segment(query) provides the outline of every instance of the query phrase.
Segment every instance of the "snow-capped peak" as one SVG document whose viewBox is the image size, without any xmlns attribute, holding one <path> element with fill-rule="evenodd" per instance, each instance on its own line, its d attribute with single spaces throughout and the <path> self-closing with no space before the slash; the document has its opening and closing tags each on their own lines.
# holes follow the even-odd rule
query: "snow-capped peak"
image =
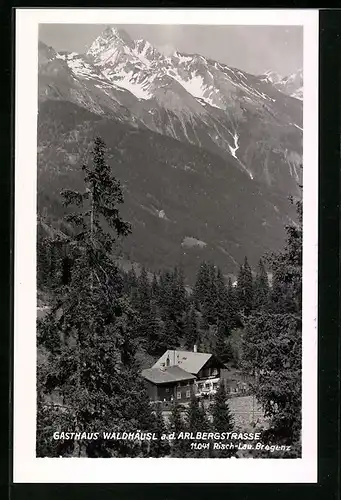
<svg viewBox="0 0 341 500">
<path fill-rule="evenodd" d="M 164 56 L 149 42 L 143 39 L 139 39 L 134 42 L 135 46 L 133 52 L 140 60 L 148 66 L 152 63 L 159 60 L 164 60 Z"/>
<path fill-rule="evenodd" d="M 303 99 L 303 70 L 299 69 L 298 71 L 293 73 L 288 76 L 283 77 L 276 72 L 271 70 L 267 70 L 264 74 L 260 75 L 260 80 L 270 83 L 279 90 L 284 93 L 298 99 Z"/>
<path fill-rule="evenodd" d="M 270 83 L 275 84 L 279 83 L 283 78 L 280 74 L 272 70 L 266 70 L 262 76 L 266 78 Z"/>
<path fill-rule="evenodd" d="M 134 47 L 134 42 L 127 33 L 123 30 L 112 27 L 107 27 L 95 40 L 87 51 L 87 55 L 92 57 L 96 63 L 104 63 L 110 60 L 115 62 L 120 53 L 130 53 Z"/>
<path fill-rule="evenodd" d="M 120 28 L 109 26 L 101 33 L 100 38 L 110 41 L 114 39 L 119 40 L 123 42 L 128 45 L 130 45 L 134 42 L 126 31 Z"/>
</svg>

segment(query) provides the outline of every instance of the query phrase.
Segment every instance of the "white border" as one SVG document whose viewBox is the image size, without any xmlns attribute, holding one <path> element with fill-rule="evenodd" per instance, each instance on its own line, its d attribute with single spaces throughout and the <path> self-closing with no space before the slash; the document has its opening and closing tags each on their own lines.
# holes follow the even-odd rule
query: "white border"
<svg viewBox="0 0 341 500">
<path fill-rule="evenodd" d="M 16 104 L 15 129 L 15 277 L 14 358 L 14 441 L 13 482 L 18 483 L 116 483 L 188 482 L 195 483 L 317 483 L 317 257 L 318 183 L 318 10 L 231 10 L 225 9 L 205 10 L 145 9 L 141 10 L 115 9 L 16 9 Z M 35 458 L 36 376 L 36 162 L 37 140 L 37 44 L 39 23 L 162 24 L 251 25 L 303 25 L 304 29 L 304 181 L 303 320 L 303 402 L 302 459 L 247 459 L 229 460 L 228 465 L 224 460 L 196 459 L 74 459 L 70 458 L 40 459 Z"/>
</svg>

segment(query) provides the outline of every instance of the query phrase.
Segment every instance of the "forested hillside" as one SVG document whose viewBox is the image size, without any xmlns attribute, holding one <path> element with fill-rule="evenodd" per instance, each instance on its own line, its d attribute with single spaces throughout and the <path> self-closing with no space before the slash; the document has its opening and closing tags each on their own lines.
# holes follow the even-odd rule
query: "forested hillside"
<svg viewBox="0 0 341 500">
<path fill-rule="evenodd" d="M 87 456 L 91 457 L 132 456 L 230 456 L 231 452 L 206 455 L 206 451 L 191 451 L 182 444 L 156 443 L 93 440 L 85 438 L 78 442 L 52 440 L 52 431 L 70 429 L 81 432 L 120 431 L 152 431 L 161 435 L 165 427 L 160 408 L 151 405 L 139 373 L 167 349 L 192 349 L 195 343 L 201 352 L 213 352 L 228 366 L 237 368 L 253 378 L 252 390 L 269 418 L 270 425 L 262 438 L 269 443 L 293 445 L 292 452 L 284 457 L 299 456 L 301 419 L 301 314 L 302 202 L 291 200 L 297 209 L 298 222 L 286 227 L 286 245 L 281 252 L 264 255 L 258 264 L 256 272 L 252 272 L 247 254 L 240 264 L 236 282 L 226 278 L 221 267 L 210 259 L 197 264 L 195 279 L 190 284 L 181 265 L 156 271 L 143 266 L 137 273 L 134 267 L 127 271 L 117 265 L 117 253 L 121 243 L 132 231 L 131 223 L 123 218 L 121 208 L 125 204 L 121 182 L 112 175 L 104 142 L 97 137 L 93 147 L 91 164 L 83 167 L 84 183 L 81 190 L 61 189 L 59 202 L 68 207 L 64 219 L 56 230 L 47 214 L 41 213 L 38 218 L 37 263 L 37 282 L 40 295 L 49 308 L 48 313 L 38 320 L 38 375 L 37 456 Z M 169 429 L 214 430 L 224 431 L 235 428 L 222 385 L 215 399 L 210 420 L 202 406 L 193 398 L 185 416 L 174 403 Z"/>
</svg>

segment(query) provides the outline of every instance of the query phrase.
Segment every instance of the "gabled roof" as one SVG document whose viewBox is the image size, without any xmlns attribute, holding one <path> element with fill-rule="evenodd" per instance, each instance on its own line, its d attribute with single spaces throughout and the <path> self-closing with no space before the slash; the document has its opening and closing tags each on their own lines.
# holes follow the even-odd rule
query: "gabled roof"
<svg viewBox="0 0 341 500">
<path fill-rule="evenodd" d="M 167 366 L 166 361 L 169 357 L 170 365 L 174 365 L 179 367 L 188 372 L 193 374 L 197 374 L 200 370 L 212 356 L 212 354 L 206 353 L 201 353 L 190 351 L 167 350 L 159 359 L 153 366 L 152 368 L 159 368 L 163 366 Z"/>
<path fill-rule="evenodd" d="M 153 367 L 148 369 L 144 369 L 141 374 L 144 378 L 153 383 L 158 384 L 168 383 L 187 380 L 192 380 L 196 378 L 193 374 L 189 373 L 178 366 L 170 366 L 163 369 Z"/>
</svg>

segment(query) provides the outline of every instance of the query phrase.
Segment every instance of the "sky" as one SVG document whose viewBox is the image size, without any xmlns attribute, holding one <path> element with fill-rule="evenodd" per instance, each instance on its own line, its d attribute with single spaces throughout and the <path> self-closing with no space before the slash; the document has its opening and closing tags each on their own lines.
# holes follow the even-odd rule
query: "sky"
<svg viewBox="0 0 341 500">
<path fill-rule="evenodd" d="M 275 71 L 283 76 L 288 76 L 303 67 L 303 28 L 299 26 L 239 26 L 161 25 L 147 25 L 143 24 L 127 25 L 109 25 L 123 29 L 134 39 L 143 38 L 162 50 L 176 49 L 180 52 L 197 53 L 229 65 L 254 74 L 260 74 L 268 70 Z M 40 24 L 39 29 L 39 39 L 57 51 L 65 50 L 84 53 L 94 40 L 104 30 L 107 25 L 95 24 Z"/>
</svg>

